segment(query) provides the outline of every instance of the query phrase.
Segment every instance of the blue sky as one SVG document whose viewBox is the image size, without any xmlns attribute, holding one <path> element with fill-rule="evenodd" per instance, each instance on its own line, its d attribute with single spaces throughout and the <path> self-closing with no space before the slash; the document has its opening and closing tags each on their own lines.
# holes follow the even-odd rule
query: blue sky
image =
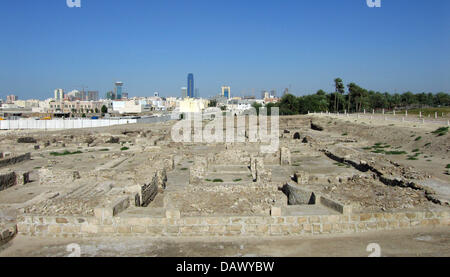
<svg viewBox="0 0 450 277">
<path fill-rule="evenodd" d="M 450 92 L 450 0 L 382 0 L 382 8 L 368 8 L 365 0 L 121 0 L 81 0 L 82 8 L 68 8 L 65 0 L 3 0 L 0 7 L 0 98 L 12 92 L 23 98 L 50 98 L 55 88 L 73 89 L 85 86 L 92 90 L 99 90 L 102 95 L 113 86 L 114 81 L 122 80 L 131 96 L 147 96 L 158 90 L 163 96 L 180 96 L 180 87 L 186 86 L 187 73 L 193 72 L 202 97 L 218 94 L 221 85 L 231 85 L 232 95 L 250 94 L 254 88 L 258 97 L 263 89 L 277 89 L 279 93 L 288 86 L 297 95 L 312 93 L 320 89 L 331 91 L 334 77 L 342 77 L 345 83 L 354 82 L 365 88 L 382 91 L 401 92 L 409 90 L 415 92 Z"/>
</svg>

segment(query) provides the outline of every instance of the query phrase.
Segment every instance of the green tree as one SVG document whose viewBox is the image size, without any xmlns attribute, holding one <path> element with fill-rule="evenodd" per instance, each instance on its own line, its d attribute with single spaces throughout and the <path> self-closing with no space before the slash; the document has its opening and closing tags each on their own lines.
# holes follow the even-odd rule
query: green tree
<svg viewBox="0 0 450 277">
<path fill-rule="evenodd" d="M 104 114 L 108 113 L 108 109 L 104 104 L 101 109 L 102 114 Z"/>
<path fill-rule="evenodd" d="M 212 100 L 208 103 L 208 107 L 216 107 L 217 105 L 217 100 Z"/>
<path fill-rule="evenodd" d="M 259 112 L 263 105 L 259 103 L 255 102 L 252 104 L 253 109 L 254 107 L 258 116 L 259 114 Z"/>
<path fill-rule="evenodd" d="M 338 94 L 343 95 L 345 92 L 345 87 L 341 78 L 337 78 L 334 80 L 335 86 L 335 111 L 339 111 L 339 101 Z"/>
</svg>

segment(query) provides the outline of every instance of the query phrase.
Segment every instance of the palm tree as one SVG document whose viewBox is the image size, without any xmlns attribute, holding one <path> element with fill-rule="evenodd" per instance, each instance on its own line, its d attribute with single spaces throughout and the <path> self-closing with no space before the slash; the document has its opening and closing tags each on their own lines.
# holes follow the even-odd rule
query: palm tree
<svg viewBox="0 0 450 277">
<path fill-rule="evenodd" d="M 334 80 L 335 84 L 335 111 L 338 111 L 339 109 L 339 105 L 338 92 L 341 96 L 342 95 L 345 93 L 345 87 L 341 78 L 337 78 Z"/>
</svg>

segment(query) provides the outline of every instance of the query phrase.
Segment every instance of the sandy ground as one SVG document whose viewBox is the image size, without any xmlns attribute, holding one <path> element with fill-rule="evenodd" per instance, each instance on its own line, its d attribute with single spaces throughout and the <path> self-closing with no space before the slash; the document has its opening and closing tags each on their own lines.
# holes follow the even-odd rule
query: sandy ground
<svg viewBox="0 0 450 277">
<path fill-rule="evenodd" d="M 112 238 L 70 239 L 35 238 L 19 236 L 0 250 L 0 257 L 67 257 L 71 252 L 67 251 L 67 245 L 74 243 L 79 244 L 82 257 L 107 257 L 111 256 L 118 257 L 122 256 L 169 257 L 318 257 L 368 257 L 372 252 L 367 251 L 368 244 L 379 243 L 382 257 L 450 257 L 450 234 L 447 228 L 439 228 L 416 229 L 393 232 L 376 232 L 348 235 L 340 235 L 294 238 L 256 238 L 242 239 L 228 238 L 212 238 L 174 239 L 165 238 L 159 239 L 130 237 Z"/>
</svg>

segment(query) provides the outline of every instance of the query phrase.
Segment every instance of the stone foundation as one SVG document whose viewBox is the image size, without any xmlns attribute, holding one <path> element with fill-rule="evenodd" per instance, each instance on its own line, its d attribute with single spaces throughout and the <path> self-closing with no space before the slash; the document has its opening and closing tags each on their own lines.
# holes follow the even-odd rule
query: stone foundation
<svg viewBox="0 0 450 277">
<path fill-rule="evenodd" d="M 225 237 L 230 236 L 248 237 L 257 236 L 303 236 L 324 234 L 355 233 L 380 230 L 391 230 L 404 229 L 425 226 L 450 226 L 450 217 L 448 212 L 412 212 L 390 213 L 376 213 L 341 215 L 286 216 L 280 216 L 274 211 L 273 216 L 245 217 L 238 216 L 228 217 L 180 217 L 179 211 L 171 211 L 166 212 L 166 217 L 108 217 L 103 219 L 94 217 L 45 217 L 34 215 L 26 215 L 21 218 L 17 226 L 19 233 L 23 235 L 49 237 L 61 237 L 110 236 L 123 236 L 181 237 L 202 236 Z"/>
<path fill-rule="evenodd" d="M 5 190 L 15 185 L 16 185 L 16 179 L 17 177 L 15 172 L 10 172 L 12 173 L 8 173 L 0 175 L 0 191 Z"/>
<path fill-rule="evenodd" d="M 0 159 L 0 168 L 4 167 L 18 163 L 31 159 L 31 155 L 30 153 L 26 153 L 26 154 L 16 156 Z"/>
</svg>

